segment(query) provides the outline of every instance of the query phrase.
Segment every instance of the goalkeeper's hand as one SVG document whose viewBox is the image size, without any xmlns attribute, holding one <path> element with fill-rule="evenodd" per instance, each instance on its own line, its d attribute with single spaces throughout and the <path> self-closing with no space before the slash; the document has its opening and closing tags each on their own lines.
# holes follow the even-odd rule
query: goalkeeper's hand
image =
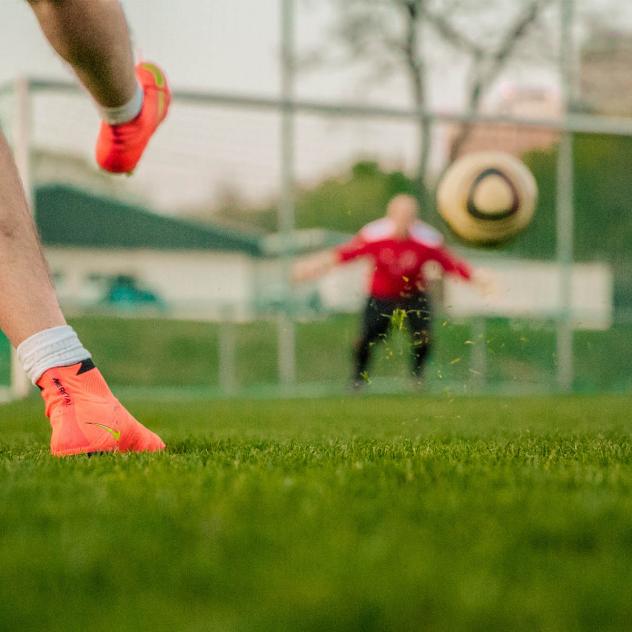
<svg viewBox="0 0 632 632">
<path fill-rule="evenodd" d="M 497 276 L 492 270 L 485 268 L 478 268 L 473 271 L 471 278 L 472 284 L 481 295 L 486 298 L 492 298 L 499 295 L 500 291 L 500 285 Z"/>
<path fill-rule="evenodd" d="M 296 261 L 293 266 L 292 271 L 292 280 L 297 283 L 316 279 L 322 276 L 335 266 L 336 262 L 336 257 L 333 251 L 325 251 Z"/>
</svg>

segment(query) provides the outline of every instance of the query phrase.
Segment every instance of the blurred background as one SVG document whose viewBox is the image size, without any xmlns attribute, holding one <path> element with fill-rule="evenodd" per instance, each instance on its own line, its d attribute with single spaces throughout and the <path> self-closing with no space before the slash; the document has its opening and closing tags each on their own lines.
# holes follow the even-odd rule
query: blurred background
<svg viewBox="0 0 632 632">
<path fill-rule="evenodd" d="M 67 68 L 52 54 L 24 0 L 4 0 L 0 5 L 0 122 L 15 151 L 64 309 L 111 384 L 121 390 L 230 396 L 242 394 L 324 394 L 343 391 L 350 375 L 350 356 L 366 288 L 364 264 L 339 268 L 317 283 L 295 286 L 288 281 L 291 259 L 341 243 L 366 223 L 382 215 L 388 198 L 402 191 L 420 195 L 424 219 L 442 230 L 461 257 L 496 270 L 502 290 L 497 298 L 483 302 L 461 283 L 435 281 L 435 351 L 427 376 L 427 391 L 447 393 L 628 390 L 632 384 L 629 363 L 632 347 L 632 10 L 613 0 L 180 0 L 124 0 L 138 55 L 163 65 L 177 96 L 171 114 L 133 178 L 117 178 L 98 173 L 91 155 L 99 119 L 88 96 L 80 91 Z M 454 241 L 436 213 L 433 191 L 442 172 L 454 157 L 485 148 L 506 151 L 523 159 L 535 174 L 541 193 L 532 226 L 511 244 L 494 250 L 470 249 Z M 407 377 L 408 341 L 397 330 L 379 350 L 371 375 L 370 391 L 395 392 L 412 388 Z M 21 392 L 8 345 L 4 340 L 0 376 L 5 389 Z"/>
</svg>

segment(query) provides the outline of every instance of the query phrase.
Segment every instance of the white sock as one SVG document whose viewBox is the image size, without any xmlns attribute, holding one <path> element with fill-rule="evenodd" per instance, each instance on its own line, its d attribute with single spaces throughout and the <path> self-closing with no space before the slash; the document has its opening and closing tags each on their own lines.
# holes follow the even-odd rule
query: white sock
<svg viewBox="0 0 632 632">
<path fill-rule="evenodd" d="M 31 336 L 22 342 L 17 348 L 17 355 L 31 381 L 35 384 L 46 370 L 54 367 L 67 366 L 79 363 L 87 359 L 91 358 L 91 354 L 83 347 L 76 333 L 72 327 L 66 325 L 43 330 Z"/>
<path fill-rule="evenodd" d="M 141 111 L 144 99 L 144 94 L 142 88 L 137 81 L 136 88 L 136 92 L 130 101 L 120 106 L 112 107 L 98 106 L 102 119 L 111 125 L 116 125 L 126 123 L 136 118 Z"/>
</svg>

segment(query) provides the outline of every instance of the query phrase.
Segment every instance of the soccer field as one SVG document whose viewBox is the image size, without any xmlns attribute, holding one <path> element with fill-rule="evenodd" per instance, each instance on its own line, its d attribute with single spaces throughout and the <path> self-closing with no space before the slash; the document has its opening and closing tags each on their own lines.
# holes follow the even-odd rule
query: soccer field
<svg viewBox="0 0 632 632">
<path fill-rule="evenodd" d="M 632 422 L 630 397 L 582 397 L 527 399 L 445 399 L 408 396 L 316 400 L 153 403 L 132 399 L 130 408 L 165 437 L 170 449 L 161 455 L 125 455 L 57 460 L 47 454 L 48 429 L 36 400 L 0 408 L 0 630 L 56 629 L 127 630 L 582 630 L 628 629 L 632 616 Z"/>
</svg>

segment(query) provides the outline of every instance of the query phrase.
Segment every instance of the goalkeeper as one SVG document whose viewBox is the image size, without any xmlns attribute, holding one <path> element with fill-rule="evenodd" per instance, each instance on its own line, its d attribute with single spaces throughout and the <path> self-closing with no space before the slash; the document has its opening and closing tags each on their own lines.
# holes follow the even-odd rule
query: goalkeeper
<svg viewBox="0 0 632 632">
<path fill-rule="evenodd" d="M 389 202 L 385 217 L 368 224 L 350 241 L 337 248 L 297 262 L 294 269 L 294 279 L 300 281 L 317 278 L 335 266 L 363 257 L 370 259 L 373 266 L 369 286 L 369 294 L 363 314 L 360 335 L 354 350 L 353 385 L 357 388 L 366 382 L 373 345 L 386 338 L 394 314 L 402 313 L 412 338 L 412 375 L 419 382 L 422 378 L 424 366 L 431 348 L 431 332 L 432 310 L 424 269 L 425 264 L 432 261 L 438 263 L 445 273 L 453 275 L 467 282 L 473 282 L 484 292 L 489 282 L 484 271 L 473 271 L 467 263 L 457 258 L 444 247 L 442 234 L 418 219 L 419 208 L 415 198 L 408 195 L 398 195 Z"/>
</svg>

